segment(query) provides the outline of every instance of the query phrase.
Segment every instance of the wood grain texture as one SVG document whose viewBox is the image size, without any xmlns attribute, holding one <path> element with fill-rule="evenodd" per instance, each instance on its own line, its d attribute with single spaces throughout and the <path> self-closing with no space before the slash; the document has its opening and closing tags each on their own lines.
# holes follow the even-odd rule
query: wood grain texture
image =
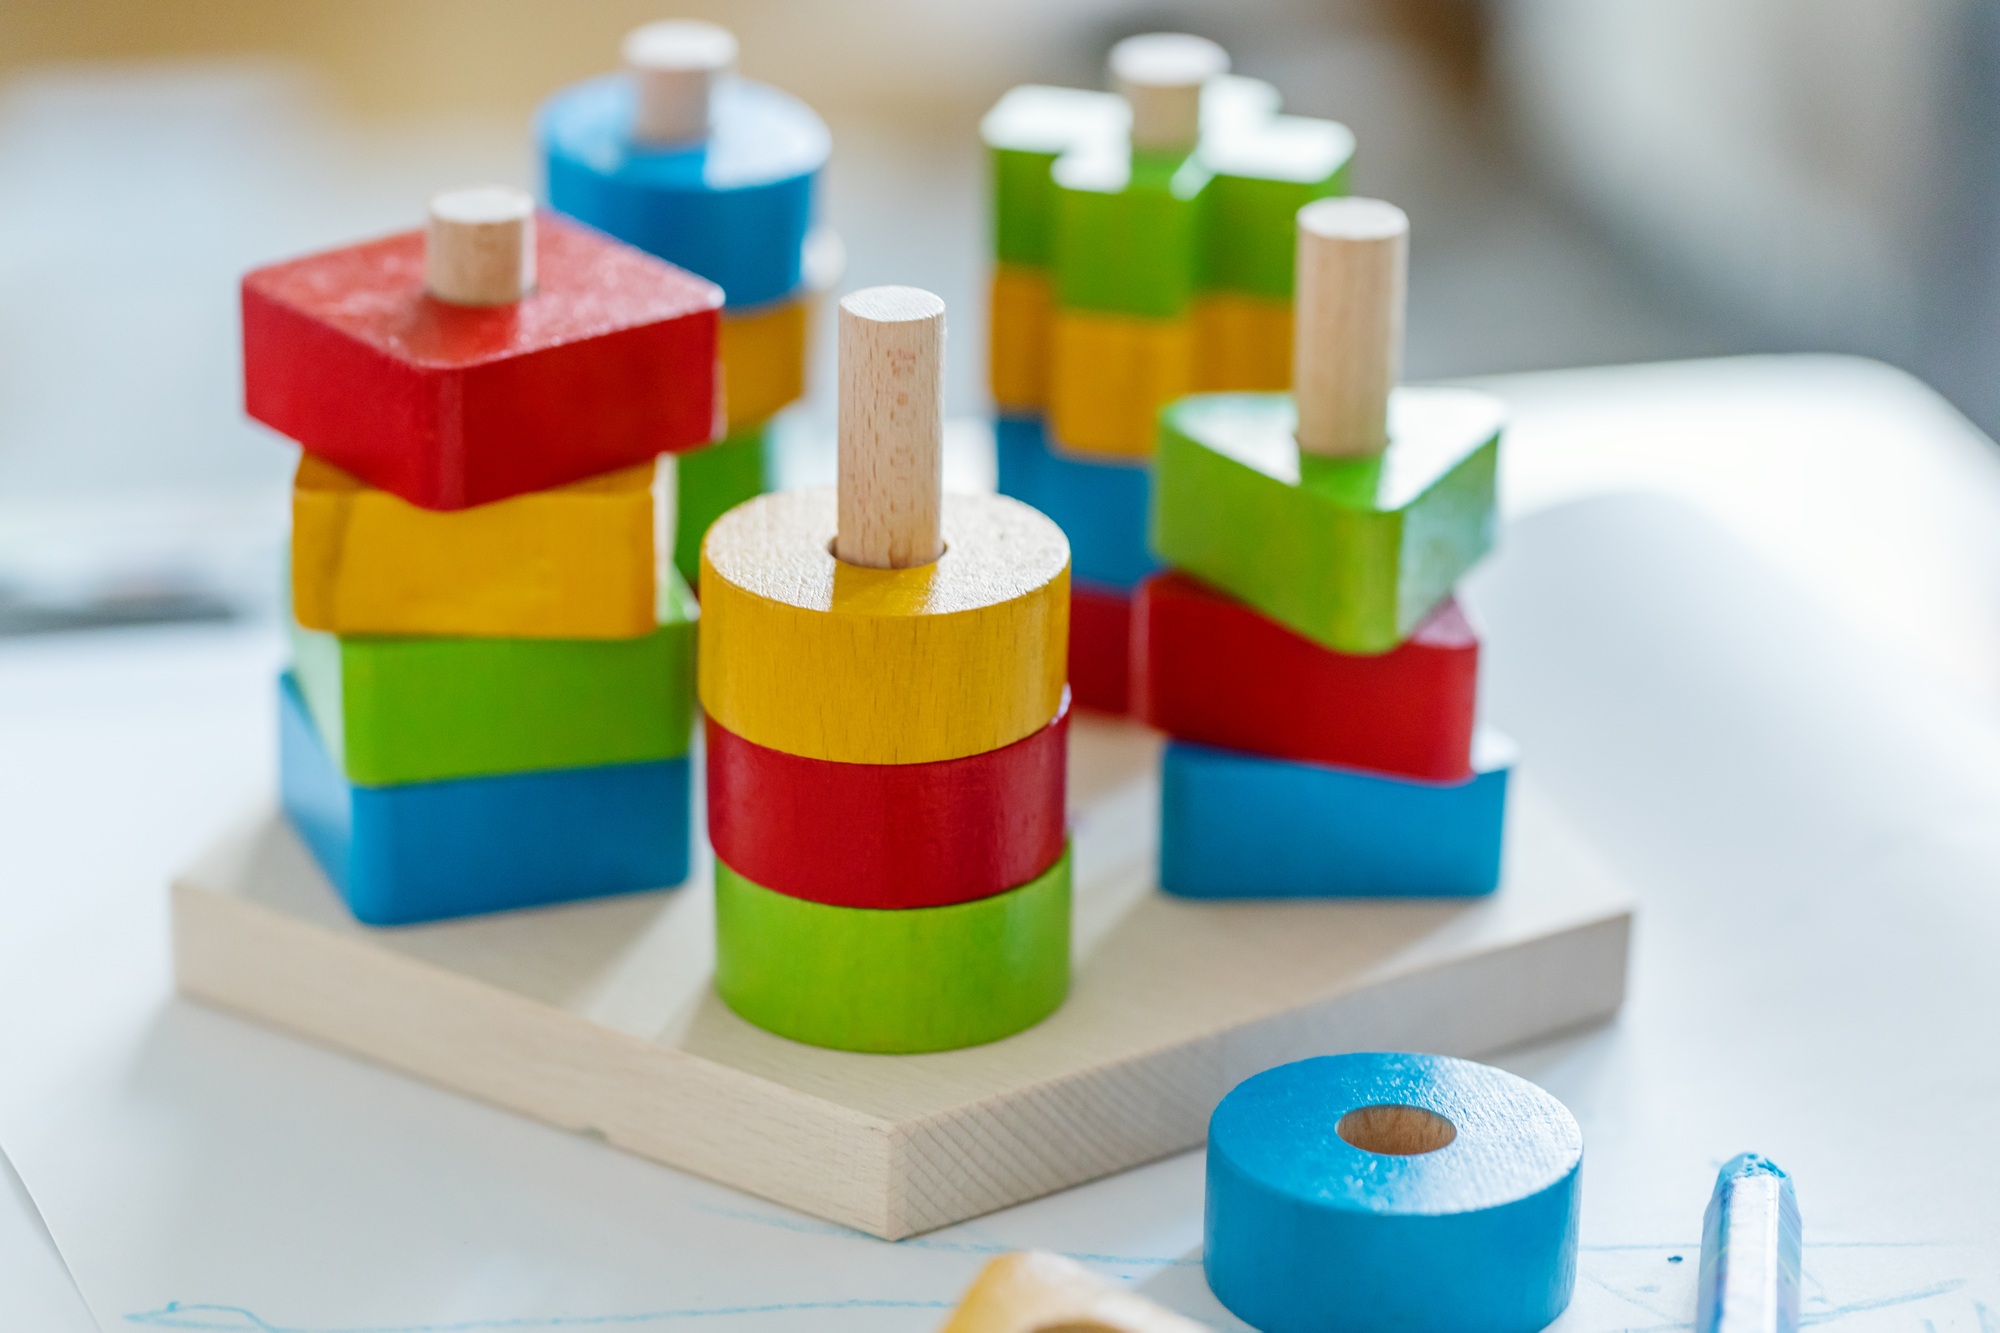
<svg viewBox="0 0 2000 1333">
<path fill-rule="evenodd" d="M 921 763 L 981 753 L 1022 739 L 1054 719 L 1063 698 L 1069 601 L 1068 543 L 1052 522 L 1022 504 L 999 496 L 947 496 L 943 508 L 944 555 L 932 565 L 900 570 L 869 569 L 834 559 L 835 496 L 824 488 L 764 495 L 727 513 L 711 527 L 703 548 L 699 687 L 703 706 L 723 727 L 760 745 L 795 755 L 851 763 Z"/>
<path fill-rule="evenodd" d="M 303 627 L 341 634 L 404 634 L 576 639 L 631 638 L 653 633 L 656 623 L 653 463 L 457 512 L 434 512 L 372 487 L 309 454 L 301 459 L 294 483 L 291 582 L 294 613 Z"/>
<path fill-rule="evenodd" d="M 1212 80 L 1228 72 L 1230 62 L 1226 51 L 1211 40 L 1188 34 L 1154 33 L 1124 38 L 1110 49 L 1108 64 L 1113 89 L 1130 107 L 1129 137 L 1133 149 L 1144 151 L 1192 150 L 1201 134 L 1201 99 L 1203 88 Z"/>
<path fill-rule="evenodd" d="M 1360 197 L 1316 200 L 1299 211 L 1293 388 L 1297 401 L 1299 447 L 1306 452 L 1329 457 L 1364 456 L 1381 452 L 1388 444 L 1388 396 L 1401 375 L 1407 283 L 1408 219 L 1401 209 L 1382 201 Z"/>
<path fill-rule="evenodd" d="M 1073 1260 L 1047 1252 L 1026 1251 L 1003 1255 L 991 1260 L 981 1271 L 939 1333 L 1202 1333 L 1207 1328 L 1100 1278 Z"/>
<path fill-rule="evenodd" d="M 991 896 L 1033 880 L 1054 863 L 1064 850 L 1068 707 L 1052 721 L 1023 740 L 983 753 L 933 763 L 890 765 L 836 763 L 787 754 L 748 742 L 710 719 L 705 726 L 709 837 L 720 858 L 754 883 L 796 898 L 838 906 L 879 909 L 929 908 Z"/>
<path fill-rule="evenodd" d="M 1356 1053 L 1298 1061 L 1259 1073 L 1228 1093 L 1210 1120 L 1203 1263 L 1212 1291 L 1236 1316 L 1265 1333 L 1324 1333 L 1329 1309 L 1340 1311 L 1338 1327 L 1364 1333 L 1535 1333 L 1553 1322 L 1569 1302 L 1575 1279 L 1583 1137 L 1575 1119 L 1557 1099 L 1517 1075 L 1465 1060 L 1420 1054 Z M 1443 1122 L 1443 1131 L 1417 1141 L 1369 1136 L 1366 1130 L 1397 1122 Z"/>
<path fill-rule="evenodd" d="M 838 332 L 838 532 L 834 551 L 842 562 L 874 569 L 902 570 L 934 563 L 941 554 L 944 302 L 933 294 L 911 287 L 866 288 L 840 300 Z"/>
<path fill-rule="evenodd" d="M 645 24 L 631 31 L 622 42 L 622 57 L 634 83 L 634 108 L 630 135 L 635 142 L 651 147 L 690 145 L 709 138 L 711 130 L 711 99 L 714 86 L 733 71 L 739 51 L 735 36 L 720 25 L 694 20 L 664 20 Z"/>
<path fill-rule="evenodd" d="M 283 821 L 265 812 L 232 832 L 175 882 L 176 975 L 184 992 L 558 1125 L 883 1237 L 925 1231 L 1198 1145 L 1214 1104 L 1244 1076 L 1291 1059 L 1349 1049 L 1423 1049 L 1471 1056 L 1610 1016 L 1622 998 L 1632 900 L 1569 835 L 1559 817 L 1525 780 L 1511 794 L 1507 877 L 1498 894 L 1477 902 L 1210 904 L 1175 901 L 1154 892 L 1158 739 L 1139 726 L 1075 718 L 1069 792 L 1077 815 L 1073 986 L 1061 1010 L 1024 1034 L 975 1050 L 889 1059 L 801 1047 L 744 1023 L 715 998 L 710 983 L 713 935 L 710 863 L 703 843 L 684 890 L 384 932 L 358 926 Z"/>
<path fill-rule="evenodd" d="M 1001 893 L 948 905 L 886 910 L 837 906 L 792 897 L 751 882 L 718 858 L 715 871 L 716 992 L 734 1012 L 766 1031 L 816 1047 L 845 1051 L 898 1054 L 946 1051 L 987 1044 L 1029 1028 L 1056 1010 L 1068 991 L 1072 884 L 1070 859 L 1065 854 L 1036 878 Z"/>
<path fill-rule="evenodd" d="M 514 304 L 536 286 L 534 200 L 524 191 L 510 187 L 488 186 L 449 191 L 432 198 L 428 214 L 425 251 L 426 290 L 439 300 L 459 305 L 493 306 Z"/>
<path fill-rule="evenodd" d="M 1159 318 L 1058 308 L 1053 319 L 1049 380 L 1049 429 L 1064 448 L 1078 454 L 1141 458 L 1153 453 L 1159 409 L 1190 391 L 1194 380 L 1194 329 L 1191 317 Z"/>
<path fill-rule="evenodd" d="M 496 307 L 458 306 L 436 300 L 425 292 L 425 232 L 412 231 L 255 270 L 244 278 L 241 291 L 246 411 L 328 462 L 426 509 L 459 509 L 568 483 L 705 443 L 715 433 L 715 347 L 722 293 L 714 284 L 547 213 L 535 225 L 536 289 L 522 301 Z"/>
</svg>

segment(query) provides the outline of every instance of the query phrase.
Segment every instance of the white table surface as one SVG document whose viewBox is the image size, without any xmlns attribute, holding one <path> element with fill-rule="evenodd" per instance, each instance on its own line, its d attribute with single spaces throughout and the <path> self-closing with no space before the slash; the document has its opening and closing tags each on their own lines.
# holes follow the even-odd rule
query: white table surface
<svg viewBox="0 0 2000 1333">
<path fill-rule="evenodd" d="M 1807 1318 L 1852 1329 L 2000 1329 L 2000 965 L 2000 453 L 1919 385 L 1867 362 L 1787 358 L 1571 372 L 1495 381 L 1517 412 L 1505 453 L 1506 543 L 1469 588 L 1488 630 L 1483 707 L 1522 744 L 1526 763 L 1642 898 L 1628 1005 L 1618 1022 L 1499 1058 L 1565 1100 L 1587 1133 L 1582 1274 L 1564 1329 L 1669 1328 L 1689 1323 L 1700 1219 L 1716 1165 L 1741 1148 L 1768 1152 L 1795 1174 L 1807 1232 Z M 1064 1251 L 1224 1329 L 1200 1276 L 1201 1157 L 1185 1155 L 935 1234 L 891 1245 L 848 1232 L 177 999 L 170 988 L 165 887 L 172 870 L 273 784 L 272 678 L 283 651 L 272 626 L 101 632 L 0 644 L 0 1134 L 104 1327 L 296 1331 L 698 1328 L 749 1330 L 928 1330 L 990 1253 L 1030 1244 Z"/>
</svg>

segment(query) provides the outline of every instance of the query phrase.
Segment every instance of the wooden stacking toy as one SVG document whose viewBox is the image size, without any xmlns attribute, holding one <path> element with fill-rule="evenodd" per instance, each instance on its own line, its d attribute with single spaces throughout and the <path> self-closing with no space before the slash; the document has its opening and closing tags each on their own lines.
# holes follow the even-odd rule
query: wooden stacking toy
<svg viewBox="0 0 2000 1333">
<path fill-rule="evenodd" d="M 1162 412 L 1153 515 L 1153 545 L 1174 572 L 1150 576 L 1135 600 L 1137 713 L 1172 737 L 1163 760 L 1162 887 L 1202 897 L 1471 895 L 1497 887 L 1511 747 L 1496 736 L 1474 734 L 1478 639 L 1451 596 L 1456 582 L 1492 545 L 1501 408 L 1491 397 L 1463 390 L 1398 388 L 1409 223 L 1400 210 L 1377 200 L 1339 198 L 1311 202 L 1297 213 L 1298 297 L 1293 394 L 1220 394 L 1185 397 Z"/>
<path fill-rule="evenodd" d="M 702 21 L 660 21 L 633 30 L 623 45 L 625 70 L 564 89 L 542 107 L 537 122 L 549 201 L 557 210 L 721 285 L 726 296 L 721 335 L 726 434 L 712 446 L 676 457 L 674 562 L 688 580 L 697 579 L 700 541 L 711 521 L 735 504 L 770 488 L 772 416 L 802 395 L 812 299 L 837 277 L 838 248 L 829 235 L 812 233 L 816 181 L 830 150 L 830 138 L 822 121 L 803 103 L 779 90 L 734 76 L 738 42 L 728 30 Z"/>
<path fill-rule="evenodd" d="M 1114 93 L 1025 85 L 1007 93 L 981 123 L 993 177 L 995 260 L 991 291 L 991 385 L 996 407 L 1000 489 L 1044 510 L 1068 532 L 1076 551 L 1071 676 L 1079 704 L 1113 713 L 1126 711 L 1131 592 L 1156 565 L 1147 547 L 1148 474 L 1158 410 L 1170 400 L 1195 391 L 1282 390 L 1290 384 L 1294 213 L 1309 200 L 1345 192 L 1354 137 L 1334 122 L 1279 115 L 1277 90 L 1259 81 L 1227 76 L 1227 54 L 1205 38 L 1154 33 L 1118 43 L 1109 60 Z"/>
<path fill-rule="evenodd" d="M 1211 1290 L 1234 1315 L 1264 1333 L 1529 1333 L 1549 1325 L 1569 1304 L 1576 1275 L 1582 1136 L 1576 1121 L 1557 1099 L 1513 1074 L 1469 1061 L 1429 1055 L 1367 1053 L 1321 1057 L 1279 1066 L 1243 1081 L 1219 1103 L 1209 1123 L 1203 1263 Z"/>
<path fill-rule="evenodd" d="M 907 1052 L 965 1047 L 1010 1035 L 1048 1016 L 1067 993 L 1071 872 L 1063 829 L 1069 546 L 1059 528 L 1027 505 L 1002 497 L 941 494 L 943 302 L 927 292 L 889 286 L 850 294 L 839 305 L 839 488 L 768 494 L 735 507 L 711 527 L 702 547 L 699 692 L 708 716 L 709 829 L 716 852 L 717 992 L 748 1021 L 798 1041 L 852 1051 Z"/>
<path fill-rule="evenodd" d="M 439 195 L 427 229 L 254 271 L 243 281 L 246 393 L 251 414 L 293 435 L 305 449 L 294 488 L 292 663 L 281 684 L 281 794 L 290 821 L 360 920 L 398 924 L 674 884 L 688 871 L 695 603 L 672 567 L 656 574 L 654 458 L 665 448 L 702 442 L 713 419 L 718 288 L 622 244 L 544 215 L 518 190 L 483 189 Z"/>
</svg>

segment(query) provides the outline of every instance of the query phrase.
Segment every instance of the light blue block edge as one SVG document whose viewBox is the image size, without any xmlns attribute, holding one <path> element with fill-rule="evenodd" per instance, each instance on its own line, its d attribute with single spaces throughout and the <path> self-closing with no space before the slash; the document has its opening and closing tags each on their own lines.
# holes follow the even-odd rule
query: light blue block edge
<svg viewBox="0 0 2000 1333">
<path fill-rule="evenodd" d="M 691 819 L 689 758 L 377 787 L 353 785 L 333 766 L 306 708 L 295 678 L 286 672 L 280 683 L 280 781 L 282 806 L 292 825 L 357 918 L 370 925 L 408 924 L 665 887 L 681 883 L 688 875 Z"/>
<path fill-rule="evenodd" d="M 1037 508 L 1063 529 L 1071 543 L 1072 577 L 1080 582 L 1128 593 L 1161 565 L 1148 548 L 1148 517 L 1152 485 L 1150 468 L 1144 462 L 1098 461 L 1067 453 L 1051 442 L 1042 417 L 1004 414 L 994 423 L 999 491 Z"/>
<path fill-rule="evenodd" d="M 1457 784 L 1438 784 L 1356 770 L 1301 763 L 1171 739 L 1162 756 L 1160 878 L 1162 890 L 1183 898 L 1247 898 L 1473 897 L 1493 892 L 1499 885 L 1507 785 L 1516 758 L 1513 745 L 1483 727 L 1473 746 L 1474 777 Z"/>
</svg>

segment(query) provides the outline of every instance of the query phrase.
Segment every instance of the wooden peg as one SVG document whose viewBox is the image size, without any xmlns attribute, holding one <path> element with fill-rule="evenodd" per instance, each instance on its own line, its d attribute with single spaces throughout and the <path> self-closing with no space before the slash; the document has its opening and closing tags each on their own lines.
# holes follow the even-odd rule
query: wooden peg
<svg viewBox="0 0 2000 1333">
<path fill-rule="evenodd" d="M 1193 149 L 1199 138 L 1201 93 L 1206 82 L 1229 71 L 1229 57 L 1222 47 L 1207 39 L 1187 34 L 1157 33 L 1124 38 L 1111 49 L 1109 64 L 1113 87 L 1131 107 L 1130 141 L 1134 149 L 1161 151 Z"/>
<path fill-rule="evenodd" d="M 934 563 L 941 555 L 944 302 L 932 293 L 911 287 L 883 286 L 855 292 L 842 299 L 839 306 L 838 519 L 835 556 L 846 563 L 881 569 L 909 568 Z"/>
<path fill-rule="evenodd" d="M 635 112 L 631 135 L 637 143 L 659 146 L 700 142 L 709 137 L 711 100 L 715 85 L 732 71 L 738 56 L 738 41 L 728 29 L 703 21 L 671 20 L 646 24 L 627 34 L 621 54 L 636 83 Z"/>
<path fill-rule="evenodd" d="M 1387 446 L 1387 407 L 1390 391 L 1400 376 L 1403 349 L 1409 219 L 1400 208 L 1379 200 L 1349 197 L 1322 199 L 1302 208 L 1297 215 L 1297 283 L 1293 383 L 1298 415 L 1297 444 L 1302 451 L 1325 456 L 1363 456 L 1379 452 Z"/>
<path fill-rule="evenodd" d="M 425 254 L 425 283 L 432 296 L 453 304 L 476 306 L 506 305 L 519 301 L 533 289 L 536 281 L 534 207 L 528 193 L 511 187 L 487 186 L 448 191 L 434 196 L 430 203 Z"/>
<path fill-rule="evenodd" d="M 1074 1261 L 1047 1252 L 1023 1251 L 995 1257 L 980 1273 L 940 1333 L 1207 1333 L 1207 1328 L 1107 1282 Z"/>
</svg>

